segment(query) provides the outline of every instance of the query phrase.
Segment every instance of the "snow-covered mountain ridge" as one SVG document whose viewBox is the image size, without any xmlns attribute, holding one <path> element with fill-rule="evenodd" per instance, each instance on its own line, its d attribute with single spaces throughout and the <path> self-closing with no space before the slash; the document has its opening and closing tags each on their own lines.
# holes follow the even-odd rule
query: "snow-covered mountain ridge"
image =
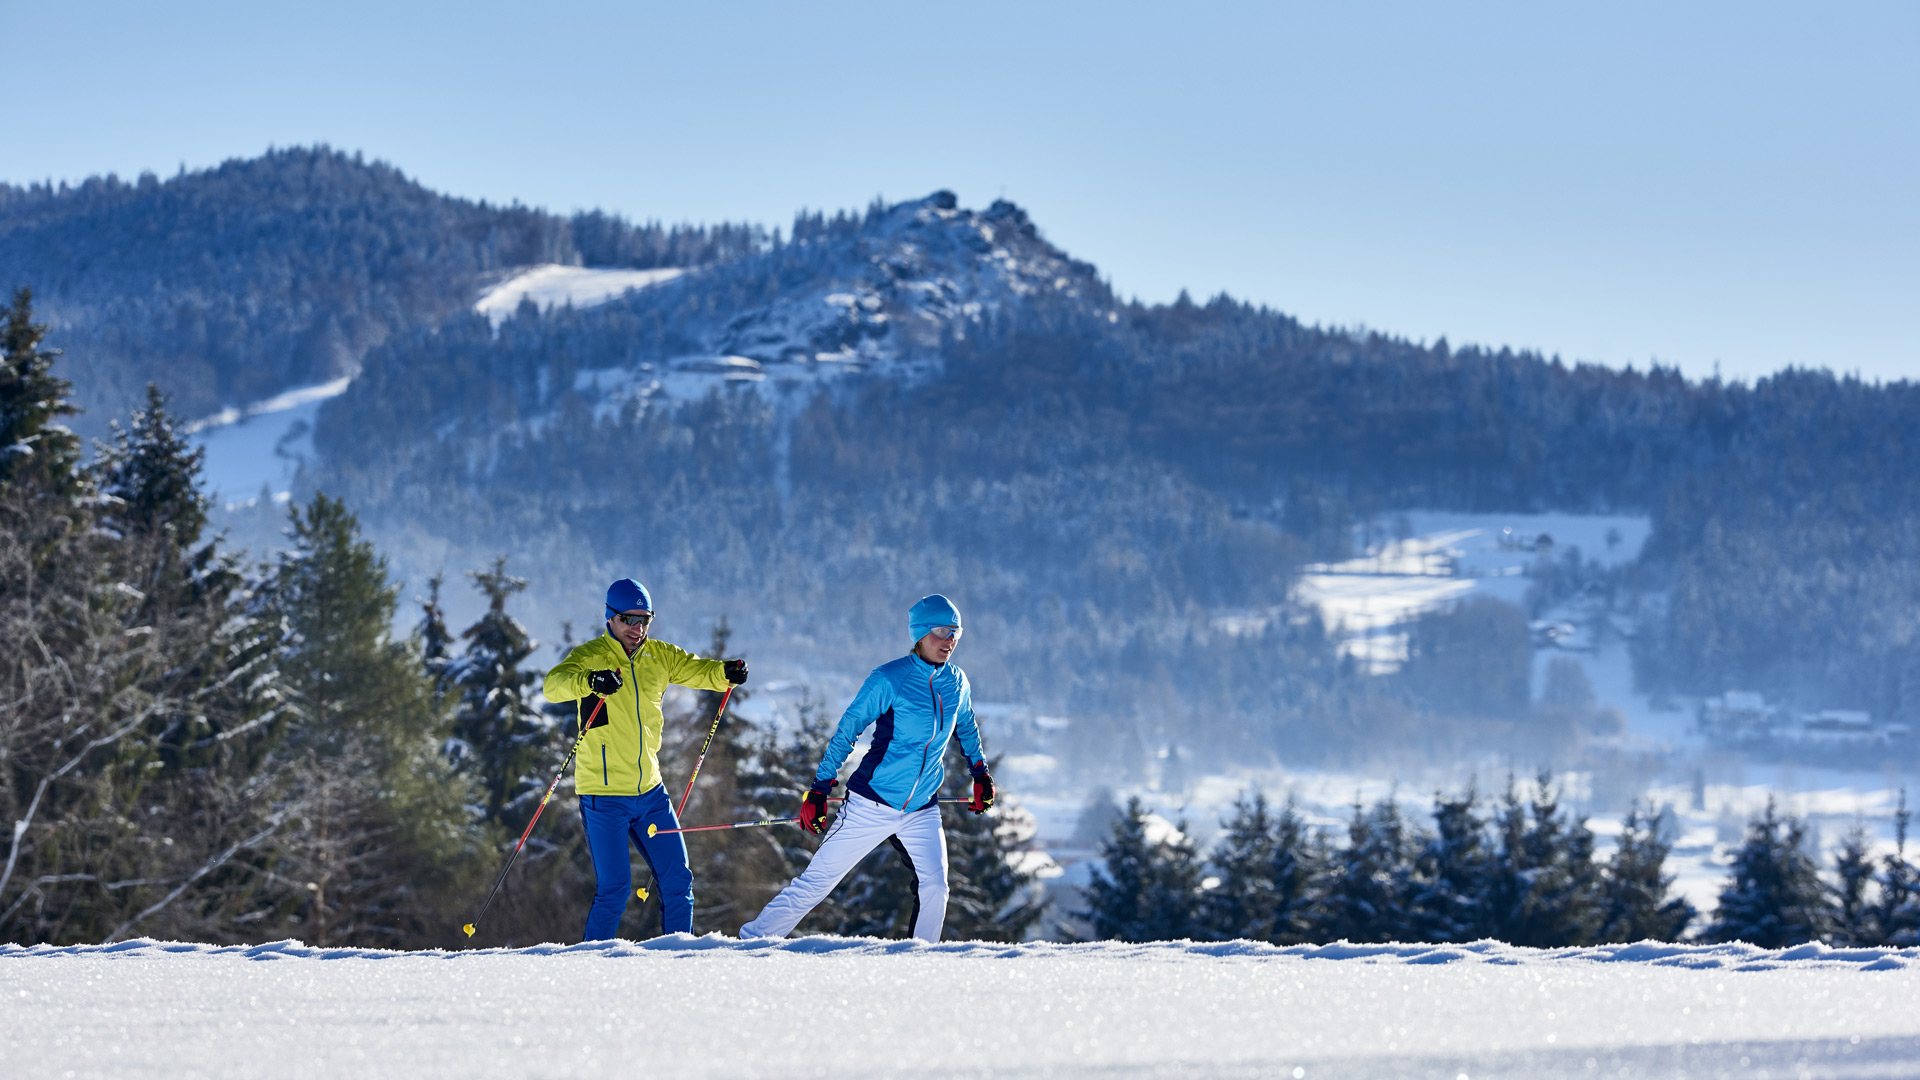
<svg viewBox="0 0 1920 1080">
<path fill-rule="evenodd" d="M 1017 299 L 1048 291 L 1075 298 L 1097 287 L 1094 268 L 1070 259 L 1042 239 L 1023 209 L 1001 199 L 982 212 L 960 209 L 952 192 L 942 191 L 917 201 L 898 204 L 868 219 L 842 266 L 807 290 L 740 312 L 725 322 L 712 340 L 716 351 L 747 357 L 768 366 L 831 363 L 869 364 L 923 358 L 938 347 L 943 331 L 964 336 L 967 325 Z"/>
<path fill-rule="evenodd" d="M 861 371 L 914 380 L 938 371 L 943 341 L 965 338 L 970 328 L 1026 298 L 1046 294 L 1107 305 L 1111 296 L 1091 265 L 1072 259 L 1044 240 L 1024 210 L 1002 199 L 981 211 L 960 208 L 955 194 L 942 190 L 924 198 L 871 209 L 862 220 L 844 216 L 810 230 L 797 225 L 795 239 L 773 251 L 678 274 L 659 273 L 647 280 L 611 280 L 612 271 L 573 270 L 574 292 L 514 291 L 519 278 L 489 291 L 477 305 L 498 323 L 508 303 L 525 294 L 547 310 L 563 300 L 574 306 L 583 322 L 610 324 L 663 311 L 692 312 L 665 350 L 639 343 L 612 369 L 587 360 L 570 385 L 610 408 L 635 397 L 690 401 L 726 384 L 752 384 L 769 393 Z M 741 304 L 743 282 L 757 294 Z M 591 306 L 621 310 L 586 313 Z"/>
</svg>

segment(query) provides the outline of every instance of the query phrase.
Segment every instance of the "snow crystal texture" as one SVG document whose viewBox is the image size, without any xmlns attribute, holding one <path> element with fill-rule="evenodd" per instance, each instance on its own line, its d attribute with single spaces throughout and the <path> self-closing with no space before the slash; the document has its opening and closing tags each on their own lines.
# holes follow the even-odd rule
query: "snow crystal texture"
<svg viewBox="0 0 1920 1080">
<path fill-rule="evenodd" d="M 772 942 L 679 935 L 654 940 L 446 953 L 313 948 L 294 942 L 227 948 L 143 940 L 107 946 L 0 948 L 0 1073 L 10 1077 L 644 1076 L 707 1077 L 1438 1077 L 1920 1077 L 1920 950 L 1643 945 L 1540 951 L 1483 942 L 1463 946 L 1337 945 L 1282 949 L 1251 943 L 936 944 L 818 937 Z"/>
</svg>

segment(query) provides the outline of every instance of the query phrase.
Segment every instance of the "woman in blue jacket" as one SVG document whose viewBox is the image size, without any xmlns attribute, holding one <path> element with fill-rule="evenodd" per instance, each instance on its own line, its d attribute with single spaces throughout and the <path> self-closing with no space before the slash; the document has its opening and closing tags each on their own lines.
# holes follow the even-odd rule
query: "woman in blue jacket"
<svg viewBox="0 0 1920 1080">
<path fill-rule="evenodd" d="M 961 669 L 950 661 L 962 632 L 960 612 L 947 598 L 936 593 L 917 602 L 908 612 L 914 651 L 874 670 L 844 714 L 816 770 L 816 776 L 800 812 L 801 827 L 826 836 L 805 871 L 769 903 L 759 916 L 741 928 L 741 937 L 784 937 L 878 844 L 889 841 L 906 860 L 915 885 L 915 906 L 911 920 L 913 936 L 926 941 L 939 941 L 948 897 L 946 848 L 937 801 L 944 777 L 943 757 L 948 740 L 957 737 L 973 774 L 973 798 L 967 808 L 981 814 L 992 804 L 993 788 L 976 727 L 969 682 Z M 829 827 L 826 821 L 827 797 L 857 738 L 870 726 L 876 731 L 860 765 L 848 780 L 845 806 Z"/>
</svg>

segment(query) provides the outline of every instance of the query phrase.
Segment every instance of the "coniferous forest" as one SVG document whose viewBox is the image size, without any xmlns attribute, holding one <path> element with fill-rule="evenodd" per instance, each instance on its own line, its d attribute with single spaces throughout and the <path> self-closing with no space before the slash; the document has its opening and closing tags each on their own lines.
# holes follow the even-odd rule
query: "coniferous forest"
<svg viewBox="0 0 1920 1080">
<path fill-rule="evenodd" d="M 80 942 L 142 936 L 447 946 L 565 758 L 571 716 L 541 711 L 536 687 L 570 596 L 633 572 L 673 603 L 683 644 L 788 651 L 822 667 L 862 670 L 892 645 L 903 599 L 944 588 L 967 596 L 970 675 L 998 698 L 1082 718 L 1061 749 L 1081 777 L 1133 781 L 1156 753 L 1200 764 L 1323 764 L 1501 750 L 1552 763 L 1607 729 L 1586 689 L 1565 678 L 1531 698 L 1527 620 L 1566 595 L 1595 595 L 1633 625 L 1634 678 L 1647 693 L 1705 695 L 1746 686 L 1783 701 L 1920 721 L 1920 487 L 1920 392 L 1833 375 L 1833 356 L 1749 384 L 1567 362 L 1535 353 L 1319 327 L 1228 297 L 1141 305 L 1053 247 L 1011 203 L 967 217 L 948 194 L 858 213 L 802 213 L 789 228 L 671 226 L 447 199 L 379 162 L 312 147 L 175 176 L 0 188 L 0 284 L 10 287 L 0 394 L 0 586 L 7 670 L 0 741 L 0 800 L 15 826 L 0 877 L 0 939 Z M 1669 894 L 1659 812 L 1640 808 L 1610 859 L 1546 783 L 1488 801 L 1474 790 L 1435 794 L 1430 827 L 1391 801 L 1354 808 L 1344 837 L 1248 794 L 1213 852 L 1148 841 L 1139 806 L 1118 809 L 1082 924 L 1098 936 L 1588 943 L 1677 936 L 1694 915 Z M 1607 570 L 1571 551 L 1538 567 L 1528 608 L 1475 600 L 1422 618 L 1398 674 L 1359 671 L 1293 589 L 1302 565 L 1354 555 L 1355 525 L 1409 509 L 1636 513 L 1654 526 L 1639 560 Z M 602 389 L 723 342 L 751 353 L 754 327 L 823 289 L 948 289 L 948 249 L 1046 267 L 1047 289 L 1017 279 L 996 304 L 854 311 L 819 348 L 892 350 L 911 377 L 879 371 L 765 392 L 729 382 L 690 400 Z M 1913 866 L 1851 840 L 1832 869 L 1812 865 L 1794 818 L 1757 817 L 1705 935 L 1753 941 L 1911 942 L 1916 901 Z M 240 551 L 222 535 L 187 422 L 292 388 L 352 376 L 320 413 L 278 546 Z M 725 723 L 688 814 L 734 821 L 789 812 L 831 718 L 813 701 L 798 730 Z M 569 799 L 553 801 L 479 943 L 570 938 L 592 884 Z M 1040 917 L 1015 854 L 1031 827 L 1012 809 L 953 820 L 956 936 L 1016 939 Z M 806 860 L 810 837 L 771 829 L 692 835 L 700 929 L 735 929 Z M 592 308 L 524 306 L 497 326 L 471 308 L 480 289 L 538 263 L 691 271 Z M 902 869 L 882 853 L 806 928 L 901 933 Z M 671 698 L 665 762 L 690 762 L 717 701 Z M 896 242 L 908 212 L 985 232 L 914 234 L 913 255 Z M 638 904 L 622 932 L 645 934 L 658 909 Z"/>
</svg>

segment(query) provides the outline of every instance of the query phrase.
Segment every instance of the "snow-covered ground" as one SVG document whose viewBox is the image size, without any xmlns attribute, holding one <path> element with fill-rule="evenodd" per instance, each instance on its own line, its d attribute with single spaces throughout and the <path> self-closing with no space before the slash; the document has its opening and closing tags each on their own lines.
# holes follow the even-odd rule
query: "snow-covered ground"
<svg viewBox="0 0 1920 1080">
<path fill-rule="evenodd" d="M 686 269 L 677 267 L 635 270 L 579 267 L 556 264 L 545 264 L 524 269 L 488 291 L 475 304 L 475 311 L 487 316 L 496 328 L 517 309 L 523 299 L 530 300 L 540 309 L 569 306 L 583 308 L 598 305 L 632 290 L 645 288 L 680 276 Z"/>
<path fill-rule="evenodd" d="M 456 953 L 315 949 L 291 941 L 239 949 L 144 941 L 68 948 L 0 946 L 0 1070 L 10 1077 L 683 1077 L 1032 1077 L 1493 1078 L 1610 1077 L 1920 1077 L 1920 951 L 1650 945 L 1538 952 L 1501 945 L 1272 947 L 1241 942 L 1013 946 L 817 938 L 752 943 L 681 935 L 647 941 Z"/>
</svg>

